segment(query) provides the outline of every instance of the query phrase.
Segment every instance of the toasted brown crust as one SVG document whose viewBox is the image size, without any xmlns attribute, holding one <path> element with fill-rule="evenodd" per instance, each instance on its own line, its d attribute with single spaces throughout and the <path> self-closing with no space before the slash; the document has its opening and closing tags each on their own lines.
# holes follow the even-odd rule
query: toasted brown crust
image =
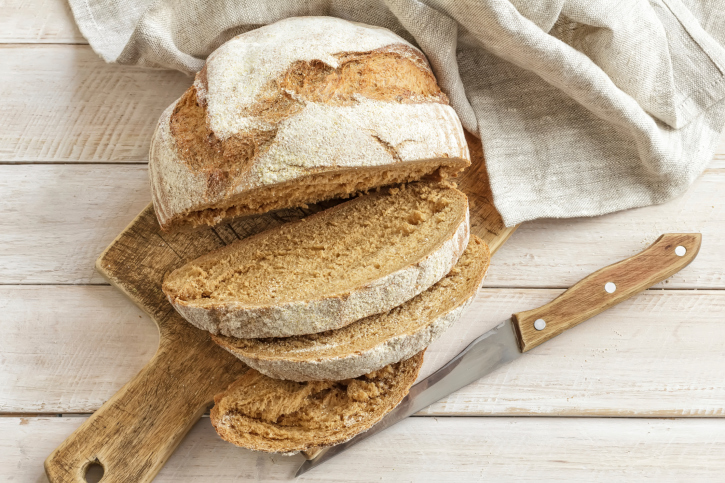
<svg viewBox="0 0 725 483">
<path fill-rule="evenodd" d="M 301 383 L 271 379 L 253 370 L 249 371 L 235 382 L 224 392 L 215 397 L 215 404 L 210 413 L 211 422 L 218 434 L 227 441 L 239 446 L 258 451 L 291 454 L 317 447 L 324 447 L 339 444 L 370 428 L 402 401 L 417 378 L 423 359 L 423 351 L 406 360 L 390 365 L 374 373 L 345 381 Z"/>
<path fill-rule="evenodd" d="M 278 65 L 283 69 L 264 81 L 250 102 L 230 99 L 229 103 L 239 106 L 233 115 L 245 120 L 245 127 L 223 134 L 214 131 L 210 106 L 209 84 L 213 78 L 209 65 L 219 61 L 216 54 L 211 55 L 194 83 L 160 120 L 152 141 L 149 167 L 154 205 L 162 230 L 169 231 L 202 225 L 214 225 L 225 219 L 273 210 L 300 206 L 396 183 L 413 181 L 435 173 L 442 177 L 454 176 L 471 163 L 460 122 L 440 89 L 423 54 L 401 39 L 372 50 L 329 52 L 321 59 L 305 57 Z M 340 118 L 349 120 L 320 130 L 318 110 L 321 105 L 340 112 Z M 298 180 L 297 192 L 290 196 L 288 187 L 278 193 L 278 186 Z M 387 171 L 374 168 L 397 165 L 398 172 L 391 181 Z M 330 129 L 339 131 L 347 140 L 333 140 Z M 316 21 L 309 19 L 296 19 L 297 24 L 308 27 Z M 340 21 L 336 28 L 366 29 Z M 418 119 L 418 125 L 406 126 L 405 118 Z M 433 162 L 423 169 L 410 162 Z M 371 37 L 379 36 L 380 29 L 370 28 Z M 319 180 L 326 183 L 323 189 L 314 189 Z M 350 168 L 361 170 L 356 174 L 347 172 Z M 300 119 L 299 125 L 292 126 L 294 119 Z M 335 180 L 328 178 L 338 174 L 342 176 Z M 317 154 L 328 152 L 328 159 Z M 415 104 L 422 108 L 409 110 Z M 388 153 L 380 156 L 381 148 Z"/>
<path fill-rule="evenodd" d="M 276 134 L 276 129 L 253 129 L 224 141 L 219 140 L 208 126 L 206 109 L 198 99 L 196 87 L 192 85 L 177 102 L 169 121 L 171 133 L 175 141 L 178 157 L 189 169 L 192 173 L 201 174 L 207 177 L 207 188 L 210 193 L 216 194 L 228 188 L 229 182 L 248 170 L 256 156 L 271 143 Z M 295 102 L 281 95 L 279 101 L 268 108 L 269 118 L 276 112 L 283 111 L 288 116 L 293 114 Z"/>
<path fill-rule="evenodd" d="M 227 189 L 228 180 L 232 180 L 248 170 L 256 157 L 271 144 L 277 133 L 276 125 L 299 112 L 308 101 L 334 105 L 351 105 L 360 97 L 381 101 L 403 103 L 437 102 L 448 106 L 448 99 L 441 91 L 425 59 L 413 49 L 403 44 L 393 44 L 370 52 L 340 53 L 335 56 L 341 61 L 338 67 L 332 67 L 319 60 L 297 60 L 279 77 L 270 81 L 255 104 L 240 111 L 238 115 L 253 117 L 269 126 L 265 129 L 251 129 L 220 141 L 209 126 L 206 103 L 198 98 L 196 85 L 192 85 L 177 102 L 169 122 L 179 158 L 193 173 L 202 173 L 209 177 L 209 191 Z M 197 76 L 197 82 L 206 85 L 206 67 Z"/>
</svg>

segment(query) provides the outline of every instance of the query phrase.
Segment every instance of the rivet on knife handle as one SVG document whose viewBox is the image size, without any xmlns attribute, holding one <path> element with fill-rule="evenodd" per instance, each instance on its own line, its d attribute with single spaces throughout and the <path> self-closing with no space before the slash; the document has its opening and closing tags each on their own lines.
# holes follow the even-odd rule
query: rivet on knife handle
<svg viewBox="0 0 725 483">
<path fill-rule="evenodd" d="M 698 253 L 701 243 L 701 233 L 689 234 L 664 234 L 649 247 L 637 255 L 601 269 L 591 274 L 577 283 L 551 302 L 539 308 L 514 314 L 512 318 L 520 349 L 525 352 L 611 307 L 669 277 L 689 264 Z"/>
</svg>

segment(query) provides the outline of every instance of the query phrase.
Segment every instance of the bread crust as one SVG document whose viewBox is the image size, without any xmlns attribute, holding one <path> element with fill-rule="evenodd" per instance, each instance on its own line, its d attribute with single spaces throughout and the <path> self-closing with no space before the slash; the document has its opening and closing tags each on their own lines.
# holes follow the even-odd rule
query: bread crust
<svg viewBox="0 0 725 483">
<path fill-rule="evenodd" d="M 409 61 L 435 81 L 423 53 L 388 30 L 335 19 L 310 17 L 285 20 L 239 36 L 225 44 L 212 54 L 191 90 L 204 108 L 207 126 L 216 144 L 257 133 L 262 144 L 247 152 L 249 159 L 230 158 L 234 169 L 224 165 L 195 169 L 186 162 L 171 128 L 171 120 L 179 100 L 164 111 L 154 132 L 149 153 L 149 171 L 153 204 L 162 230 L 167 231 L 204 224 L 214 225 L 231 216 L 239 216 L 301 205 L 384 185 L 381 181 L 365 186 L 343 186 L 326 198 L 316 194 L 316 199 L 288 202 L 286 197 L 273 195 L 277 186 L 323 173 L 336 173 L 352 169 L 363 170 L 435 159 L 443 175 L 452 176 L 470 164 L 470 157 L 460 121 L 442 93 L 400 100 L 374 97 L 374 89 L 367 88 L 366 93 L 349 95 L 344 102 L 337 99 L 302 99 L 293 93 L 285 102 L 294 103 L 294 109 L 283 112 L 271 122 L 265 116 L 247 113 L 254 103 L 271 96 L 264 87 L 296 62 L 318 62 L 325 66 L 337 67 L 349 53 L 379 55 L 393 53 Z M 274 200 L 257 208 L 240 204 L 230 211 L 230 203 L 253 190 L 258 198 L 260 189 Z M 251 47 L 257 37 L 275 37 L 280 43 L 259 51 Z M 306 31 L 310 36 L 305 48 L 290 49 L 282 46 L 298 40 Z M 241 75 L 236 72 L 262 54 L 252 74 Z M 340 41 L 328 42 L 317 34 L 333 28 Z M 235 81 L 246 87 L 239 92 L 230 87 Z M 241 105 L 239 114 L 227 109 L 227 105 Z"/>
<path fill-rule="evenodd" d="M 417 378 L 423 362 L 423 352 L 419 352 L 408 359 L 397 364 L 395 383 L 387 387 L 384 404 L 377 405 L 373 411 L 357 415 L 333 430 L 321 431 L 303 430 L 302 434 L 291 434 L 292 438 L 286 439 L 289 428 L 272 423 L 262 422 L 239 413 L 234 409 L 234 388 L 241 380 L 232 384 L 225 392 L 214 396 L 215 405 L 210 412 L 210 420 L 218 434 L 225 440 L 238 446 L 258 451 L 291 455 L 314 448 L 321 448 L 340 444 L 369 429 L 399 404 L 407 394 Z"/>
<path fill-rule="evenodd" d="M 352 378 L 377 370 L 386 365 L 406 358 L 424 349 L 457 321 L 475 297 L 471 296 L 461 305 L 438 318 L 421 330 L 413 334 L 407 334 L 392 338 L 381 344 L 365 352 L 353 354 L 343 357 L 319 360 L 299 361 L 275 360 L 242 356 L 220 342 L 219 338 L 213 338 L 217 343 L 251 367 L 261 373 L 273 378 L 296 381 L 329 380 L 340 380 Z"/>
<path fill-rule="evenodd" d="M 426 348 L 456 322 L 474 299 L 489 266 L 490 252 L 487 245 L 473 234 L 468 242 L 477 244 L 481 249 L 481 254 L 485 259 L 474 283 L 470 286 L 461 303 L 451 307 L 447 311 L 412 333 L 403 333 L 388 339 L 364 351 L 355 350 L 343 356 L 333 357 L 312 357 L 307 360 L 285 358 L 284 354 L 274 357 L 236 350 L 233 342 L 223 337 L 213 336 L 213 340 L 222 347 L 259 372 L 273 378 L 297 381 L 330 380 L 339 380 L 353 378 L 372 372 L 392 363 L 408 358 Z"/>
<path fill-rule="evenodd" d="M 283 337 L 316 333 L 339 328 L 368 316 L 390 310 L 421 293 L 442 278 L 452 269 L 468 244 L 470 233 L 468 204 L 466 200 L 465 216 L 453 234 L 439 244 L 437 248 L 420 260 L 347 293 L 303 301 L 293 301 L 272 306 L 254 307 L 235 302 L 219 303 L 209 308 L 198 307 L 167 293 L 167 298 L 172 305 L 188 322 L 201 329 L 217 334 L 241 338 Z M 318 213 L 312 217 L 325 216 L 337 209 L 339 205 L 326 211 Z"/>
</svg>

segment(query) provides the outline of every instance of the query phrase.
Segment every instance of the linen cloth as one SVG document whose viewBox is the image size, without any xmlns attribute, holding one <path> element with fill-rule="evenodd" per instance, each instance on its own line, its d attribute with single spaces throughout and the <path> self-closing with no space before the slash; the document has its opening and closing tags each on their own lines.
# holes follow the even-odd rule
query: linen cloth
<svg viewBox="0 0 725 483">
<path fill-rule="evenodd" d="M 261 0 L 69 0 L 79 28 L 94 50 L 107 62 L 176 69 L 190 74 L 201 69 L 208 54 L 231 37 L 290 16 L 331 16 L 386 27 L 422 49 L 465 128 L 482 139 L 495 204 L 508 226 L 540 217 L 592 216 L 666 201 L 684 192 L 710 161 L 725 122 L 725 48 L 725 9 L 718 0 L 323 0 L 292 1 Z"/>
</svg>

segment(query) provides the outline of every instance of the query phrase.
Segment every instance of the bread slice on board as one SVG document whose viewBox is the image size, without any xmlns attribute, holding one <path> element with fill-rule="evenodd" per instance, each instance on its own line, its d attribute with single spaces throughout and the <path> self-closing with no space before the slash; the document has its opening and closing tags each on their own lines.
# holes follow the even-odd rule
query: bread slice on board
<svg viewBox="0 0 725 483">
<path fill-rule="evenodd" d="M 242 447 L 260 451 L 291 454 L 317 447 L 324 447 L 342 443 L 367 430 L 399 404 L 415 381 L 423 361 L 423 353 L 421 352 L 406 360 L 392 364 L 370 374 L 343 381 L 324 381 L 298 382 L 273 379 L 251 369 L 236 381 L 224 392 L 215 397 L 215 404 L 210 413 L 211 422 L 219 435 L 225 440 Z"/>
<path fill-rule="evenodd" d="M 224 219 L 302 205 L 358 193 L 377 187 L 413 181 L 435 173 L 441 177 L 454 176 L 471 162 L 460 120 L 440 89 L 423 53 L 387 29 L 355 23 L 332 17 L 290 18 L 247 32 L 228 41 L 211 54 L 191 87 L 161 115 L 150 146 L 149 168 L 153 205 L 162 230 L 215 224 Z"/>
<path fill-rule="evenodd" d="M 455 323 L 474 298 L 489 266 L 490 253 L 486 244 L 473 234 L 466 249 L 452 270 L 441 280 L 424 292 L 388 312 L 367 317 L 342 328 L 321 333 L 283 338 L 244 339 L 221 336 L 212 336 L 213 340 L 254 369 L 273 378 L 300 381 L 349 379 L 375 371 L 389 364 L 408 358 L 424 349 Z"/>
<path fill-rule="evenodd" d="M 387 189 L 346 202 L 297 222 L 286 224 L 233 243 L 190 262 L 169 274 L 163 284 L 163 290 L 174 307 L 187 321 L 214 334 L 245 338 L 280 337 L 316 333 L 339 328 L 371 315 L 388 311 L 424 291 L 444 277 L 457 262 L 469 240 L 468 204 L 466 196 L 456 189 L 439 183 L 414 183 L 405 187 Z"/>
</svg>

